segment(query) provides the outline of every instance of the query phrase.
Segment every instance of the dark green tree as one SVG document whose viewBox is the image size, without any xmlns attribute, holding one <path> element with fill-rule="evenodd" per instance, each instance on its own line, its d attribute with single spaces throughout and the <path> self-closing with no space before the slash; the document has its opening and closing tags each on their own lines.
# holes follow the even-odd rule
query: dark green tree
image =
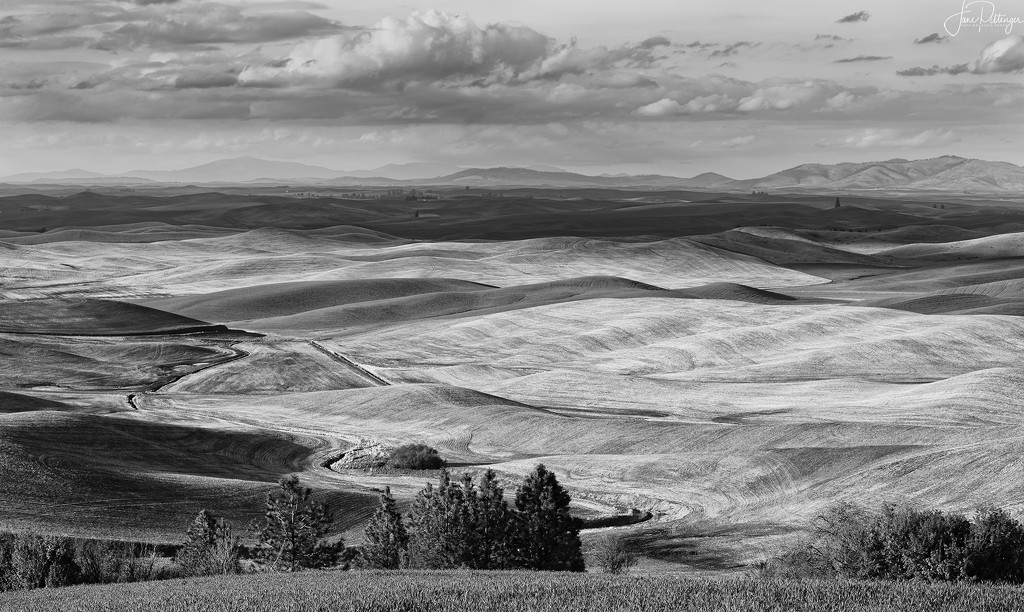
<svg viewBox="0 0 1024 612">
<path fill-rule="evenodd" d="M 452 482 L 448 470 L 440 470 L 437 488 L 429 483 L 417 496 L 413 503 L 409 519 L 408 563 L 410 567 L 428 569 L 456 568 L 465 566 L 470 544 L 471 518 L 466 501 L 464 487 Z"/>
<path fill-rule="evenodd" d="M 204 509 L 199 512 L 190 525 L 186 533 L 185 541 L 175 557 L 175 562 L 179 564 L 186 575 L 195 576 L 238 573 L 240 551 L 237 539 L 232 535 L 230 525 L 222 518 L 216 517 Z"/>
<path fill-rule="evenodd" d="M 493 470 L 487 470 L 479 480 L 475 494 L 471 499 L 471 513 L 474 536 L 470 567 L 477 569 L 500 569 L 515 567 L 515 536 L 518 523 L 517 517 L 508 506 L 504 498 L 504 492 Z"/>
<path fill-rule="evenodd" d="M 558 482 L 555 474 L 547 470 L 542 464 L 538 464 L 533 472 L 529 474 L 517 491 L 515 503 L 519 521 L 517 533 L 517 564 L 527 569 L 582 572 L 585 568 L 579 535 L 581 525 L 579 520 L 571 516 L 568 509 L 571 498 Z"/>
<path fill-rule="evenodd" d="M 973 579 L 1013 582 L 1024 582 L 1024 525 L 1012 518 L 1005 510 L 992 507 L 980 508 L 972 523 L 967 546 L 969 559 L 967 570 L 968 575 Z"/>
<path fill-rule="evenodd" d="M 312 492 L 310 488 L 300 486 L 298 477 L 293 475 L 280 479 L 279 484 L 280 489 L 267 493 L 265 517 L 253 526 L 259 545 L 257 556 L 269 569 L 292 572 L 305 568 L 319 568 L 336 564 L 343 544 L 340 539 L 333 543 L 323 541 L 333 521 L 333 517 L 324 504 L 313 502 L 311 498 Z"/>
<path fill-rule="evenodd" d="M 407 551 L 409 538 L 401 515 L 398 511 L 395 500 L 391 494 L 390 488 L 386 487 L 380 498 L 380 505 L 365 528 L 365 540 L 362 549 L 362 559 L 366 566 L 379 569 L 397 569 L 401 567 Z"/>
</svg>

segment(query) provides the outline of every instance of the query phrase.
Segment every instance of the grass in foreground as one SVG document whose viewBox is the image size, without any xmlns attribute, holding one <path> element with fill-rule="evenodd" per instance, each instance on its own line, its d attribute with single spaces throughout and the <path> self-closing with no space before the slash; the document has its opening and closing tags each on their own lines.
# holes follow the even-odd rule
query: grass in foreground
<svg viewBox="0 0 1024 612">
<path fill-rule="evenodd" d="M 468 611 L 593 612 L 620 611 L 661 612 L 747 611 L 768 612 L 818 611 L 838 612 L 915 611 L 1024 611 L 1024 588 L 989 585 L 827 581 L 797 582 L 773 580 L 720 580 L 651 576 L 613 576 L 585 574 L 512 572 L 424 571 L 381 572 L 375 571 L 338 572 L 319 571 L 296 574 L 265 574 L 142 583 L 86 586 L 17 592 L 0 595 L 0 611 L 74 612 L 102 611 L 202 612 L 251 611 L 257 612 L 422 611 L 441 612 Z"/>
</svg>

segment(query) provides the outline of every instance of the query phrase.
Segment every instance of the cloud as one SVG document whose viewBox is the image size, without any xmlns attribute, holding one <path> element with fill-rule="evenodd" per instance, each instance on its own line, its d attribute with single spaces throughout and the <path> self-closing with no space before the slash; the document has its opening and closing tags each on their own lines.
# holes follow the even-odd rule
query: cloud
<svg viewBox="0 0 1024 612">
<path fill-rule="evenodd" d="M 238 81 L 237 75 L 229 72 L 210 72 L 198 71 L 195 72 L 179 74 L 173 81 L 174 87 L 178 89 L 205 89 L 227 87 L 231 87 L 237 85 Z"/>
<path fill-rule="evenodd" d="M 645 117 L 660 117 L 678 114 L 682 113 L 683 107 L 679 103 L 674 100 L 667 98 L 663 98 L 659 100 L 638 108 L 634 112 L 635 115 Z"/>
<path fill-rule="evenodd" d="M 340 24 L 302 10 L 268 11 L 263 5 L 257 13 L 250 13 L 254 8 L 216 2 L 152 1 L 115 2 L 108 0 L 81 0 L 47 10 L 44 2 L 27 4 L 33 11 L 0 19 L 0 47 L 40 50 L 76 48 L 91 48 L 115 52 L 142 47 L 208 46 L 212 44 L 239 43 L 262 43 L 336 33 L 344 28 Z"/>
<path fill-rule="evenodd" d="M 746 135 L 737 137 L 721 142 L 721 145 L 727 148 L 734 148 L 750 144 L 756 139 L 756 135 Z"/>
<path fill-rule="evenodd" d="M 643 49 L 653 49 L 662 46 L 667 46 L 671 45 L 671 41 L 667 37 L 661 36 L 654 36 L 643 41 L 639 46 Z"/>
<path fill-rule="evenodd" d="M 941 36 L 937 33 L 932 33 L 919 39 L 915 39 L 912 43 L 917 44 L 941 43 L 949 41 L 947 37 Z"/>
<path fill-rule="evenodd" d="M 841 18 L 836 21 L 836 23 L 848 23 L 865 22 L 870 18 L 870 14 L 866 11 L 858 11 L 858 12 L 850 14 Z"/>
<path fill-rule="evenodd" d="M 977 73 L 1014 73 L 1024 71 L 1024 36 L 1010 36 L 990 43 L 983 49 L 973 71 Z"/>
<path fill-rule="evenodd" d="M 604 47 L 580 48 L 575 40 L 562 44 L 530 28 L 499 23 L 479 27 L 469 17 L 437 11 L 416 12 L 404 19 L 390 17 L 357 34 L 345 34 L 299 44 L 286 59 L 273 65 L 250 66 L 239 76 L 242 83 L 254 86 L 279 86 L 298 83 L 326 82 L 338 87 L 374 87 L 391 82 L 438 82 L 446 79 L 467 80 L 482 85 L 548 79 L 610 68 L 617 63 L 634 69 L 654 62 L 650 44 L 612 49 Z"/>
<path fill-rule="evenodd" d="M 854 148 L 898 148 L 935 146 L 947 144 L 958 140 L 956 133 L 951 129 L 936 128 L 915 132 L 902 129 L 886 128 L 866 128 L 839 139 L 823 140 L 814 143 L 819 147 L 829 147 L 838 146 Z"/>
<path fill-rule="evenodd" d="M 954 75 L 966 73 L 981 74 L 1004 73 L 1015 73 L 1024 72 L 1024 36 L 1010 36 L 992 42 L 984 47 L 981 52 L 978 60 L 969 64 L 965 63 L 947 67 L 942 67 L 935 65 L 930 68 L 920 67 L 914 67 L 896 72 L 898 75 L 911 77 L 932 76 L 941 74 Z"/>
<path fill-rule="evenodd" d="M 126 23 L 116 30 L 107 33 L 91 45 L 97 49 L 114 51 L 139 47 L 184 46 L 229 43 L 260 43 L 286 40 L 333 33 L 341 29 L 340 25 L 328 19 L 302 11 L 278 12 L 249 15 L 240 7 L 213 3 L 203 3 L 152 15 L 148 20 Z"/>
<path fill-rule="evenodd" d="M 846 63 L 867 62 L 880 61 L 892 59 L 892 56 L 859 55 L 855 57 L 836 60 L 832 63 Z"/>
<path fill-rule="evenodd" d="M 835 42 L 850 41 L 850 39 L 835 35 L 829 34 L 819 34 L 815 36 L 815 41 L 824 40 Z"/>
<path fill-rule="evenodd" d="M 944 74 L 955 75 L 971 71 L 969 64 L 965 63 L 947 67 L 942 67 L 935 65 L 929 68 L 921 67 L 913 67 L 908 69 L 897 71 L 897 75 L 910 77 L 927 76 L 932 76 L 940 74 Z"/>
<path fill-rule="evenodd" d="M 479 27 L 467 17 L 432 11 L 425 13 L 414 13 L 406 19 L 386 18 L 373 27 L 354 36 L 339 36 L 302 43 L 291 52 L 285 65 L 278 67 L 248 67 L 240 77 L 243 82 L 299 81 L 313 79 L 328 79 L 338 84 L 365 82 L 401 77 L 438 79 L 455 75 L 485 76 L 493 74 L 515 75 L 545 60 L 567 62 L 574 49 L 563 49 L 560 58 L 553 57 L 553 40 L 529 28 L 499 24 Z"/>
<path fill-rule="evenodd" d="M 757 43 L 746 41 L 737 41 L 739 42 L 732 43 L 721 49 L 717 49 L 711 53 L 709 57 L 726 57 L 734 55 L 740 50 L 744 48 L 751 48 L 760 45 Z"/>
<path fill-rule="evenodd" d="M 692 81 L 679 84 L 671 96 L 664 97 L 636 108 L 633 115 L 651 118 L 691 115 L 715 114 L 736 116 L 785 111 L 803 111 L 809 114 L 819 111 L 842 111 L 862 101 L 863 97 L 848 91 L 834 83 L 823 81 L 772 81 L 753 83 L 719 77 L 701 82 Z M 873 91 L 865 90 L 864 95 L 870 95 Z"/>
<path fill-rule="evenodd" d="M 759 87 L 749 95 L 739 100 L 736 107 L 736 111 L 748 113 L 765 110 L 787 110 L 806 105 L 820 106 L 824 99 L 831 96 L 838 87 L 833 84 L 813 81 L 807 81 L 798 83 L 780 83 Z"/>
<path fill-rule="evenodd" d="M 842 91 L 827 99 L 822 110 L 836 110 L 847 109 L 862 99 L 860 97 L 848 91 Z"/>
</svg>

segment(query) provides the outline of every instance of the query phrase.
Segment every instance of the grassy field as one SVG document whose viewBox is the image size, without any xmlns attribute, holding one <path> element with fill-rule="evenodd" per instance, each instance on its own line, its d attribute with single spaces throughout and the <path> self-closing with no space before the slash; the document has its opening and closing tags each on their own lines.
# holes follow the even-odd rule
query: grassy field
<svg viewBox="0 0 1024 612">
<path fill-rule="evenodd" d="M 309 572 L 295 575 L 270 574 L 17 592 L 0 595 L 0 611 L 70 612 L 147 610 L 154 612 L 223 612 L 241 610 L 257 612 L 416 611 L 528 611 L 532 612 L 677 611 L 782 612 L 811 611 L 865 612 L 930 610 L 991 612 L 1024 610 L 1024 587 L 945 584 L 868 582 L 798 582 L 746 579 L 721 580 L 644 576 L 609 577 L 604 575 L 513 572 Z"/>
</svg>

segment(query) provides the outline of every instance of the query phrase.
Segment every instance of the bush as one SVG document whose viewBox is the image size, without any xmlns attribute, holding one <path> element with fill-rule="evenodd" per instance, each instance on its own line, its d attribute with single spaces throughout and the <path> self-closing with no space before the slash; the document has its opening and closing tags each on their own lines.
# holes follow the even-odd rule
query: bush
<svg viewBox="0 0 1024 612">
<path fill-rule="evenodd" d="M 791 549 L 764 566 L 765 573 L 772 576 L 805 578 L 842 577 L 846 578 L 944 581 L 973 580 L 1024 582 L 1024 526 L 1001 510 L 990 508 L 980 510 L 972 522 L 960 514 L 885 504 L 878 513 L 872 515 L 851 504 L 839 504 L 829 508 L 813 521 L 811 539 Z"/>
<path fill-rule="evenodd" d="M 1010 517 L 1005 510 L 989 507 L 980 509 L 976 515 L 968 544 L 968 562 L 967 573 L 980 580 L 1015 582 L 1024 582 L 1024 525 Z"/>
<path fill-rule="evenodd" d="M 628 548 L 623 537 L 615 534 L 607 534 L 600 537 L 597 541 L 593 556 L 594 564 L 606 573 L 615 574 L 625 573 L 636 564 L 636 557 Z"/>
<path fill-rule="evenodd" d="M 387 463 L 388 467 L 399 469 L 424 470 L 440 469 L 445 467 L 445 462 L 436 449 L 426 445 L 417 443 L 400 446 L 392 453 Z"/>
<path fill-rule="evenodd" d="M 153 545 L 142 543 L 99 540 L 77 540 L 75 551 L 75 559 L 81 570 L 81 583 L 110 583 L 148 581 L 156 578 L 155 566 L 156 550 Z"/>
</svg>

